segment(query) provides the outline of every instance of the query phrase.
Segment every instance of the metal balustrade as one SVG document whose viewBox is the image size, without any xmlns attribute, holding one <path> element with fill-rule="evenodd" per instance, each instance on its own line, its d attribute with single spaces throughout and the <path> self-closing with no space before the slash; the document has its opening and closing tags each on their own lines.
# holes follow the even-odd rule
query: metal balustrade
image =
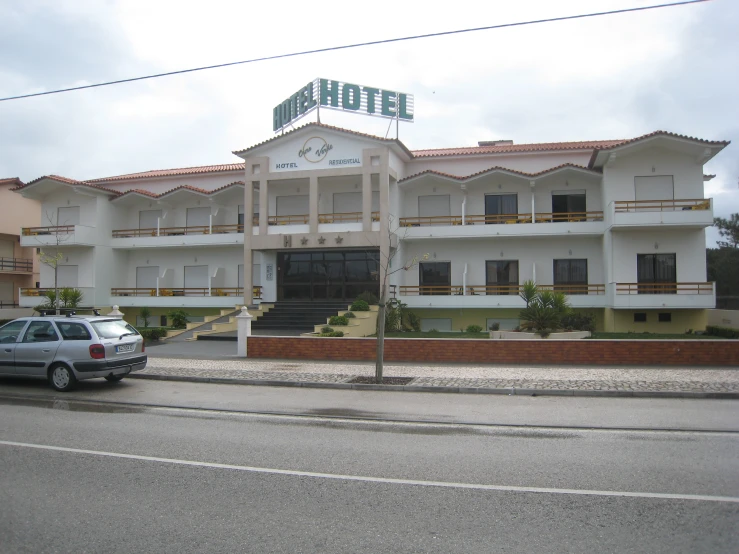
<svg viewBox="0 0 739 554">
<path fill-rule="evenodd" d="M 389 290 L 393 296 L 440 295 L 482 295 L 500 295 L 519 296 L 523 290 L 523 285 L 469 285 L 465 287 L 461 285 L 445 285 L 421 286 L 391 285 Z M 555 292 L 562 292 L 566 294 L 589 295 L 606 295 L 606 284 L 558 284 L 556 285 L 537 285 L 539 290 L 549 290 Z"/>
<path fill-rule="evenodd" d="M 677 282 L 675 283 L 616 283 L 616 294 L 620 295 L 641 294 L 713 294 L 713 282 Z"/>
<path fill-rule="evenodd" d="M 145 237 L 168 236 L 199 235 L 215 234 L 240 233 L 244 233 L 244 226 L 240 224 L 232 224 L 230 225 L 196 226 L 174 227 L 163 227 L 158 229 L 154 228 L 130 229 L 113 230 L 112 233 L 113 238 L 128 238 Z"/>
<path fill-rule="evenodd" d="M 52 226 L 38 227 L 22 228 L 22 235 L 25 236 L 50 235 L 60 235 L 73 234 L 75 225 L 63 225 L 61 226 Z"/>
<path fill-rule="evenodd" d="M 585 211 L 587 212 L 543 213 L 536 213 L 535 219 L 537 223 L 562 222 L 570 222 L 603 221 L 604 215 L 602 211 Z"/>
<path fill-rule="evenodd" d="M 0 258 L 0 271 L 23 272 L 33 272 L 33 262 L 31 259 L 13 258 Z"/>
<path fill-rule="evenodd" d="M 363 212 L 350 212 L 346 213 L 333 213 L 319 214 L 318 223 L 323 223 L 361 222 L 363 217 Z M 379 221 L 379 212 L 371 212 L 371 221 Z"/>
<path fill-rule="evenodd" d="M 218 296 L 239 297 L 243 297 L 243 287 L 211 287 L 210 289 L 206 287 L 187 288 L 183 287 L 160 287 L 158 291 L 156 288 L 111 288 L 111 296 L 158 297 L 183 296 L 190 297 L 211 297 Z M 261 299 L 262 295 L 262 286 L 253 286 L 253 298 L 257 299 Z"/>
<path fill-rule="evenodd" d="M 614 209 L 616 213 L 621 213 L 649 211 L 653 212 L 657 211 L 670 211 L 709 210 L 711 206 L 711 199 L 672 199 L 670 200 L 642 200 L 614 201 Z"/>
</svg>

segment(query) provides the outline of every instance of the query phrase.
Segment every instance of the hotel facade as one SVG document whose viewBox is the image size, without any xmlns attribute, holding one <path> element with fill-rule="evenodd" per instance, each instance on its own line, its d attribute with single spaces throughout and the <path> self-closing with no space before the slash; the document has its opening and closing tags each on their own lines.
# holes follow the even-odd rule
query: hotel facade
<svg viewBox="0 0 739 554">
<path fill-rule="evenodd" d="M 471 324 L 515 328 L 524 304 L 518 293 L 525 280 L 566 293 L 574 309 L 594 313 L 599 330 L 680 332 L 705 328 L 706 310 L 715 307 L 715 286 L 706 281 L 705 229 L 713 224 L 713 200 L 705 198 L 703 165 L 729 144 L 659 131 L 631 139 L 527 144 L 485 140 L 474 146 L 412 151 L 401 142 L 317 123 L 309 123 L 234 154 L 242 160 L 232 164 L 153 171 L 81 181 L 50 174 L 14 188 L 15 192 L 38 201 L 48 220 L 22 230 L 20 247 L 62 251 L 57 283 L 82 289 L 85 306 L 119 306 L 130 321 L 144 305 L 158 315 L 179 307 L 199 317 L 244 304 L 347 301 L 367 290 L 378 293 L 386 270 L 389 296 L 404 302 L 421 317 L 422 329 L 457 330 Z M 41 267 L 40 288 L 21 288 L 18 301 L 24 306 L 36 306 L 43 289 L 53 287 L 53 269 Z"/>
</svg>

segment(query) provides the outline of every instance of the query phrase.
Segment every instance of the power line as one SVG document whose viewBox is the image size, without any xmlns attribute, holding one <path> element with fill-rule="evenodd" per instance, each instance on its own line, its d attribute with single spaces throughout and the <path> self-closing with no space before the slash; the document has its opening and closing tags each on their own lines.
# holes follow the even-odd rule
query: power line
<svg viewBox="0 0 739 554">
<path fill-rule="evenodd" d="M 0 98 L 0 102 L 61 93 L 157 78 L 206 70 L 259 62 L 362 47 L 436 37 L 521 26 L 597 17 L 617 14 L 635 12 L 707 2 L 712 0 L 684 0 L 684 1 L 607 11 L 509 23 L 480 27 L 416 35 L 371 41 L 268 56 L 246 60 L 218 64 L 168 72 L 117 80 L 29 94 Z"/>
</svg>

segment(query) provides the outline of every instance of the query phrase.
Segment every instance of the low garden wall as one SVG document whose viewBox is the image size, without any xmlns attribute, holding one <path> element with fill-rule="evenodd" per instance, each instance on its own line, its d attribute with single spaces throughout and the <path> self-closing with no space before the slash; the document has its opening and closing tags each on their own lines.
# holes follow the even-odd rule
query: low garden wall
<svg viewBox="0 0 739 554">
<path fill-rule="evenodd" d="M 567 365 L 596 365 L 713 366 L 739 366 L 739 341 L 729 340 L 574 340 L 514 341 L 466 339 L 411 339 L 391 338 L 385 340 L 385 362 L 506 364 Z M 376 338 L 332 338 L 249 336 L 247 349 L 249 358 L 358 361 L 371 361 L 375 360 Z"/>
</svg>

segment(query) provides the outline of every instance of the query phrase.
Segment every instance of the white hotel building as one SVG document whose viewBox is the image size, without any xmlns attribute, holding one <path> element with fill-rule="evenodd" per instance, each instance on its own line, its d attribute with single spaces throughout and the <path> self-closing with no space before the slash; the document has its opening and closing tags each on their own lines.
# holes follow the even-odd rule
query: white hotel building
<svg viewBox="0 0 739 554">
<path fill-rule="evenodd" d="M 81 288 L 86 306 L 118 306 L 132 319 L 143 305 L 160 315 L 178 307 L 199 316 L 244 304 L 339 300 L 348 302 L 365 289 L 378 293 L 385 259 L 392 255 L 389 292 L 420 315 L 425 329 L 454 329 L 500 321 L 503 328 L 516 326 L 523 303 L 518 294 L 520 284 L 532 278 L 540 285 L 568 292 L 572 307 L 594 313 L 600 330 L 681 332 L 705 327 L 705 310 L 715 306 L 715 285 L 706 281 L 705 229 L 713 224 L 713 201 L 704 197 L 703 165 L 729 144 L 659 131 L 633 139 L 529 144 L 502 141 L 480 142 L 478 146 L 410 151 L 402 142 L 312 122 L 236 153 L 240 163 L 147 172 L 81 181 L 49 175 L 15 188 L 19 194 L 42 202 L 41 212 L 51 218 L 39 227 L 22 229 L 21 246 L 60 250 L 59 285 Z M 20 305 L 38 305 L 38 289 L 22 289 Z M 53 269 L 41 267 L 40 288 L 53 287 Z M 421 258 L 420 264 L 395 272 L 413 258 Z"/>
</svg>

